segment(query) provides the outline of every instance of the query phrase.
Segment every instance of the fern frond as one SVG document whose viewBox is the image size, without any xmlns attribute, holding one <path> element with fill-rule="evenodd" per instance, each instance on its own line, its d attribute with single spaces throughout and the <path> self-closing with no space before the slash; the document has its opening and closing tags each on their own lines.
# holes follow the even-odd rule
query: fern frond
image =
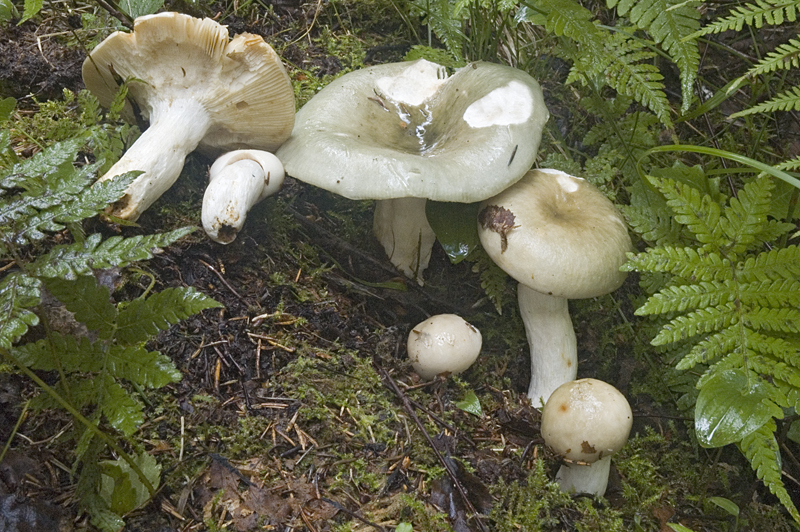
<svg viewBox="0 0 800 532">
<path fill-rule="evenodd" d="M 37 325 L 39 320 L 37 316 L 29 309 L 40 304 L 41 300 L 41 281 L 20 272 L 13 272 L 7 274 L 0 282 L 0 347 L 9 348 L 17 340 L 26 333 L 29 327 Z"/>
<path fill-rule="evenodd" d="M 793 279 L 783 279 L 779 280 L 773 280 L 757 281 L 750 283 L 740 284 L 738 291 L 738 295 L 742 304 L 746 306 L 750 306 L 765 307 L 800 306 L 800 281 Z"/>
<path fill-rule="evenodd" d="M 183 375 L 176 368 L 173 362 L 166 356 L 154 351 L 148 351 L 141 346 L 114 346 L 109 349 L 106 361 L 108 370 L 114 377 L 127 380 L 140 386 L 151 388 L 160 388 L 172 382 L 179 382 Z"/>
<path fill-rule="evenodd" d="M 767 215 L 770 210 L 771 193 L 774 188 L 774 184 L 771 179 L 763 177 L 746 184 L 738 193 L 736 197 L 730 198 L 729 204 L 723 211 L 724 216 L 719 219 L 719 226 L 731 242 L 729 252 L 737 254 L 744 252 L 756 241 L 756 237 L 761 231 L 767 220 Z"/>
<path fill-rule="evenodd" d="M 666 197 L 668 206 L 675 212 L 674 219 L 688 228 L 699 242 L 720 247 L 726 246 L 727 242 L 723 237 L 719 223 L 721 210 L 719 204 L 706 194 L 702 194 L 695 188 L 671 179 L 662 179 L 652 176 L 646 178 Z"/>
<path fill-rule="evenodd" d="M 784 248 L 774 248 L 769 251 L 760 253 L 754 257 L 749 257 L 745 259 L 744 263 L 737 267 L 737 277 L 742 282 L 751 282 L 761 280 L 777 280 L 794 277 L 800 275 L 800 249 L 796 246 L 791 246 Z"/>
<path fill-rule="evenodd" d="M 710 363 L 716 359 L 728 354 L 735 348 L 740 341 L 740 333 L 738 327 L 729 327 L 702 340 L 697 343 L 693 347 L 676 366 L 676 369 L 681 370 L 691 369 L 699 363 Z"/>
<path fill-rule="evenodd" d="M 755 114 L 768 113 L 778 111 L 791 111 L 800 110 L 800 86 L 795 86 L 779 94 L 767 101 L 747 109 L 732 114 L 728 117 L 732 119 Z"/>
<path fill-rule="evenodd" d="M 755 65 L 749 69 L 746 73 L 737 79 L 728 89 L 728 93 L 735 91 L 745 81 L 761 75 L 779 70 L 800 69 L 800 40 L 794 39 L 790 39 L 788 43 L 779 45 L 774 51 L 770 52 Z"/>
<path fill-rule="evenodd" d="M 762 375 L 769 375 L 772 380 L 778 379 L 784 382 L 784 384 L 793 388 L 800 389 L 800 371 L 796 368 L 790 367 L 786 363 L 762 356 L 755 352 L 751 351 L 748 354 L 748 363 L 751 370 Z M 786 408 L 790 407 L 787 397 L 783 390 L 779 390 L 779 393 L 773 395 L 773 401 L 782 407 Z"/>
<path fill-rule="evenodd" d="M 115 337 L 120 342 L 125 345 L 132 345 L 144 341 L 179 321 L 208 308 L 217 308 L 223 306 L 211 298 L 191 288 L 168 288 L 145 299 L 137 299 L 124 306 L 119 313 L 118 326 Z"/>
<path fill-rule="evenodd" d="M 62 371 L 68 373 L 95 373 L 102 369 L 104 354 L 102 346 L 98 343 L 94 343 L 85 337 L 77 337 L 53 332 L 47 338 L 15 347 L 13 351 L 19 362 L 33 370 L 42 371 Z"/>
<path fill-rule="evenodd" d="M 771 331 L 790 333 L 795 333 L 800 332 L 800 310 L 793 308 L 765 308 L 761 307 L 752 310 L 743 314 L 743 320 L 746 325 L 754 329 L 761 329 Z"/>
<path fill-rule="evenodd" d="M 84 142 L 80 137 L 65 141 L 59 142 L 36 154 L 30 158 L 16 164 L 0 179 L 0 189 L 20 188 L 32 195 L 39 195 L 47 188 L 48 184 L 42 177 L 51 174 L 60 167 L 73 162 Z"/>
<path fill-rule="evenodd" d="M 781 25 L 785 20 L 792 22 L 796 20 L 797 12 L 800 7 L 798 0 L 755 0 L 755 3 L 748 3 L 743 6 L 736 6 L 729 15 L 718 19 L 686 38 L 687 40 L 714 33 L 718 33 L 729 30 L 740 31 L 745 25 L 754 27 L 759 30 L 765 23 L 769 25 Z"/>
<path fill-rule="evenodd" d="M 429 26 L 454 57 L 462 57 L 462 43 L 465 38 L 461 25 L 461 18 L 457 12 L 457 6 L 452 5 L 449 0 L 414 0 L 413 4 L 424 14 L 424 23 Z"/>
<path fill-rule="evenodd" d="M 85 241 L 72 244 L 55 246 L 49 253 L 40 257 L 30 265 L 29 270 L 42 277 L 59 277 L 65 279 L 74 279 L 89 272 L 93 269 L 101 269 L 115 267 L 123 267 L 133 262 L 149 259 L 161 248 L 172 243 L 193 231 L 191 226 L 159 234 L 124 238 L 116 236 L 103 241 L 101 235 L 95 234 L 88 236 Z"/>
<path fill-rule="evenodd" d="M 665 212 L 660 212 L 642 207 L 626 206 L 621 206 L 622 211 L 632 231 L 640 235 L 645 242 L 658 246 L 663 246 L 677 242 L 683 226 L 674 221 L 671 215 Z"/>
<path fill-rule="evenodd" d="M 755 349 L 762 353 L 781 360 L 794 367 L 800 368 L 800 341 L 769 336 L 747 329 L 746 332 L 748 345 L 751 349 Z"/>
<path fill-rule="evenodd" d="M 730 302 L 718 307 L 714 307 L 699 309 L 677 317 L 666 324 L 650 343 L 655 346 L 671 343 L 693 337 L 699 334 L 708 333 L 728 327 L 738 322 L 738 316 L 735 303 Z"/>
<path fill-rule="evenodd" d="M 535 4 L 540 11 L 545 13 L 544 20 L 530 20 L 544 26 L 547 31 L 558 36 L 565 36 L 579 42 L 589 41 L 600 42 L 594 39 L 600 32 L 599 28 L 593 23 L 594 14 L 574 0 L 540 0 Z"/>
<path fill-rule="evenodd" d="M 682 312 L 688 309 L 701 308 L 712 306 L 718 306 L 727 303 L 735 298 L 735 286 L 732 280 L 721 282 L 700 282 L 693 284 L 668 286 L 652 296 L 634 312 L 638 315 L 659 314 L 674 312 Z"/>
<path fill-rule="evenodd" d="M 781 502 L 796 522 L 800 522 L 800 514 L 795 506 L 782 481 L 781 474 L 781 465 L 780 451 L 774 433 L 777 428 L 774 420 L 770 419 L 765 425 L 745 437 L 738 445 L 741 451 L 750 463 L 757 476 Z"/>
<path fill-rule="evenodd" d="M 143 405 L 131 394 L 126 390 L 109 374 L 101 374 L 98 378 L 92 379 L 93 385 L 97 387 L 97 403 L 110 425 L 129 437 L 144 420 Z"/>
<path fill-rule="evenodd" d="M 696 41 L 682 40 L 700 29 L 700 12 L 689 3 L 676 0 L 606 0 L 609 8 L 617 7 L 618 13 L 623 16 L 628 15 L 629 19 L 640 28 L 648 32 L 656 43 L 660 44 L 679 68 L 682 88 L 682 108 L 684 113 L 692 103 L 693 87 L 700 59 Z"/>
<path fill-rule="evenodd" d="M 101 286 L 93 275 L 83 275 L 74 280 L 69 280 L 54 278 L 47 280 L 46 288 L 74 314 L 76 319 L 84 324 L 90 329 L 96 331 L 102 339 L 110 339 L 116 328 L 115 322 L 117 315 L 116 307 L 111 303 L 109 289 Z"/>
<path fill-rule="evenodd" d="M 658 273 L 670 273 L 682 279 L 702 282 L 723 281 L 734 278 L 730 261 L 722 258 L 719 254 L 700 249 L 687 247 L 664 246 L 650 249 L 643 253 L 637 254 L 629 253 L 627 262 L 620 269 L 624 271 L 634 271 Z"/>
</svg>

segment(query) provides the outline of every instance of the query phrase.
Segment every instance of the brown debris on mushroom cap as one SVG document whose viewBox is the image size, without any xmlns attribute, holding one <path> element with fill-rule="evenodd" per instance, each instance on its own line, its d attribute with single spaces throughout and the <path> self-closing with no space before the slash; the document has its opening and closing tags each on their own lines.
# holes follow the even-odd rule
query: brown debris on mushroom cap
<svg viewBox="0 0 800 532">
<path fill-rule="evenodd" d="M 633 248 L 624 219 L 614 205 L 595 187 L 585 180 L 554 170 L 531 170 L 516 184 L 484 202 L 484 209 L 507 209 L 513 216 L 514 226 L 503 233 L 499 239 L 492 234 L 498 229 L 479 223 L 479 235 L 483 246 L 494 262 L 520 283 L 540 292 L 558 297 L 573 298 L 587 298 L 609 293 L 621 285 L 627 275 L 618 269 L 627 260 L 626 253 Z"/>
<path fill-rule="evenodd" d="M 110 105 L 122 81 L 129 79 L 128 98 L 122 116 L 129 122 L 136 123 L 135 106 L 141 113 L 141 118 L 149 122 L 154 98 L 196 98 L 208 111 L 214 124 L 200 144 L 201 148 L 216 152 L 248 147 L 275 150 L 288 138 L 294 123 L 294 96 L 290 80 L 277 54 L 261 37 L 249 34 L 237 35 L 231 40 L 225 27 L 210 19 L 199 19 L 183 14 L 166 12 L 137 18 L 132 33 L 115 32 L 93 50 L 83 65 L 83 77 L 87 88 L 106 106 Z"/>
</svg>

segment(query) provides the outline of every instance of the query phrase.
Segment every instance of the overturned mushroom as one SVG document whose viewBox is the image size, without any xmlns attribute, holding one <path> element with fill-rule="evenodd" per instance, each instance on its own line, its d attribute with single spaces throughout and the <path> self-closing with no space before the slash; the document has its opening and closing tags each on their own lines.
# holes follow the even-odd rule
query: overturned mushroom
<svg viewBox="0 0 800 532">
<path fill-rule="evenodd" d="M 249 147 L 274 151 L 290 134 L 294 118 L 294 96 L 290 81 L 280 60 L 270 46 L 257 35 L 241 34 L 230 40 L 226 28 L 210 19 L 200 19 L 177 13 L 162 13 L 136 18 L 133 33 L 115 32 L 94 49 L 83 65 L 83 78 L 87 88 L 106 106 L 111 103 L 122 81 L 128 80 L 128 97 L 122 116 L 132 123 L 139 117 L 149 122 L 149 126 L 125 154 L 100 180 L 105 180 L 126 172 L 138 170 L 144 172 L 129 186 L 125 196 L 112 207 L 109 213 L 120 218 L 134 220 L 171 186 L 180 175 L 186 155 L 199 147 L 213 153 Z"/>
<path fill-rule="evenodd" d="M 563 383 L 574 379 L 577 374 L 577 350 L 576 339 L 568 309 L 568 299 L 594 297 L 612 292 L 620 286 L 627 275 L 619 270 L 632 246 L 624 219 L 612 203 L 595 187 L 586 181 L 556 170 L 532 170 L 508 190 L 483 202 L 479 216 L 478 228 L 481 244 L 495 263 L 518 282 L 518 301 L 530 348 L 532 376 L 528 396 L 537 408 L 546 402 L 552 391 Z"/>
<path fill-rule="evenodd" d="M 344 75 L 323 89 L 298 112 L 292 135 L 276 154 L 284 163 L 288 175 L 352 199 L 377 199 L 374 231 L 395 266 L 408 276 L 421 281 L 435 238 L 425 216 L 425 200 L 471 203 L 479 201 L 498 193 L 519 179 L 530 167 L 535 159 L 543 127 L 549 115 L 538 83 L 525 72 L 506 66 L 481 62 L 473 63 L 448 76 L 445 67 L 423 60 L 370 67 Z"/>
<path fill-rule="evenodd" d="M 232 242 L 244 224 L 248 211 L 256 204 L 279 190 L 285 176 L 283 166 L 276 156 L 268 152 L 257 150 L 237 150 L 220 156 L 209 170 L 209 184 L 204 195 L 201 219 L 205 231 L 212 240 L 225 244 Z"/>
</svg>

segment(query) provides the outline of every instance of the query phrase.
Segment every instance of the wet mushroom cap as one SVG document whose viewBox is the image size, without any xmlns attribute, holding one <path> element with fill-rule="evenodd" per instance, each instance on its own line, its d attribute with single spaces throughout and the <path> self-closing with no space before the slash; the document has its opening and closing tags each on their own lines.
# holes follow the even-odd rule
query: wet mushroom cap
<svg viewBox="0 0 800 532">
<path fill-rule="evenodd" d="M 582 379 L 564 383 L 553 392 L 547 401 L 542 413 L 541 433 L 546 443 L 557 452 L 571 460 L 592 463 L 604 457 L 612 456 L 626 444 L 632 425 L 632 411 L 626 398 L 614 386 L 595 379 Z"/>
<path fill-rule="evenodd" d="M 586 181 L 556 170 L 532 170 L 512 187 L 483 203 L 480 210 L 478 227 L 481 243 L 494 262 L 516 280 L 532 289 L 552 296 L 572 299 L 594 297 L 612 292 L 622 284 L 627 275 L 619 270 L 632 246 L 625 222 L 618 210 L 598 189 Z"/>
<path fill-rule="evenodd" d="M 498 193 L 520 178 L 534 161 L 544 125 L 549 115 L 538 83 L 526 73 L 510 67 L 482 62 L 473 63 L 448 76 L 442 66 L 422 60 L 374 66 L 344 75 L 325 87 L 298 112 L 293 134 L 277 153 L 285 165 L 288 175 L 352 199 L 388 199 L 415 197 L 439 201 L 476 202 Z"/>
<path fill-rule="evenodd" d="M 452 314 L 439 314 L 431 317 L 417 325 L 410 331 L 407 344 L 408 356 L 415 371 L 423 378 L 429 379 L 441 373 L 446 372 L 457 374 L 466 370 L 475 362 L 480 352 L 482 344 L 482 338 L 479 330 L 459 316 Z"/>
<path fill-rule="evenodd" d="M 150 120 L 154 102 L 194 98 L 210 113 L 212 125 L 200 144 L 200 148 L 216 153 L 249 147 L 273 151 L 288 138 L 294 123 L 294 97 L 289 78 L 277 54 L 260 36 L 249 34 L 237 35 L 231 40 L 225 27 L 208 18 L 200 19 L 177 13 L 166 12 L 137 18 L 132 33 L 115 32 L 94 49 L 84 63 L 82 74 L 86 86 L 106 108 L 111 104 L 121 82 L 128 80 L 128 99 L 123 110 L 123 119 L 136 124 L 137 113 L 146 121 Z"/>
</svg>

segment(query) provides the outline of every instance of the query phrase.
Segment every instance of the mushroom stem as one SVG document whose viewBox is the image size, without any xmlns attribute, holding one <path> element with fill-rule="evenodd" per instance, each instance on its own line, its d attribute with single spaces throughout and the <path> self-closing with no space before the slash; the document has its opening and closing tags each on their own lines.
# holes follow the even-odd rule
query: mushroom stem
<svg viewBox="0 0 800 532">
<path fill-rule="evenodd" d="M 556 480 L 563 491 L 569 493 L 586 493 L 598 496 L 603 496 L 607 487 L 609 476 L 611 460 L 611 455 L 602 458 L 590 464 L 565 463 L 561 466 L 556 475 Z"/>
<path fill-rule="evenodd" d="M 531 360 L 531 379 L 528 396 L 534 406 L 539 408 L 544 405 L 554 390 L 564 383 L 575 379 L 577 375 L 577 344 L 576 337 L 569 314 L 567 299 L 544 294 L 519 283 L 518 288 L 518 304 L 529 344 Z"/>
<path fill-rule="evenodd" d="M 285 176 L 283 166 L 276 156 L 268 152 L 257 150 L 236 150 L 219 157 L 209 170 L 209 184 L 203 198 L 201 219 L 205 231 L 212 240 L 226 245 L 234 240 L 244 224 L 249 210 L 256 204 L 279 190 Z"/>
<path fill-rule="evenodd" d="M 426 199 L 412 197 L 383 200 L 377 201 L 374 214 L 373 231 L 385 250 L 390 262 L 408 277 L 417 279 L 418 284 L 423 285 L 422 272 L 427 268 L 431 255 L 432 248 L 436 238 L 434 233 L 428 222 L 425 211 Z"/>
<path fill-rule="evenodd" d="M 211 125 L 210 117 L 202 105 L 193 99 L 179 99 L 171 101 L 157 101 L 150 113 L 151 124 L 117 162 L 99 180 L 106 180 L 126 172 L 138 170 L 142 172 L 128 188 L 125 195 L 108 209 L 108 214 L 124 219 L 134 221 L 176 181 L 182 170 L 186 155 L 194 150 L 203 138 Z"/>
</svg>

